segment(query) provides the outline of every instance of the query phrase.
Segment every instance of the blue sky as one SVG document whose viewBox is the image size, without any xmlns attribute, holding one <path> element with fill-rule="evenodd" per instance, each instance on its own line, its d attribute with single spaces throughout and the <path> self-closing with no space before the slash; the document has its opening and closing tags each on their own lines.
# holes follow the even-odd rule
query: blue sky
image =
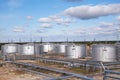
<svg viewBox="0 0 120 80">
<path fill-rule="evenodd" d="M 71 41 L 81 41 L 85 40 L 90 41 L 94 39 L 99 40 L 114 40 L 119 39 L 118 34 L 120 30 L 119 31 L 120 21 L 120 0 L 0 0 L 0 42 L 4 42 L 13 40 L 14 41 L 19 41 L 20 38 L 22 42 L 23 41 L 30 41 L 31 37 L 33 41 L 40 41 L 41 36 L 42 37 L 44 41 L 65 41 L 67 37 Z"/>
</svg>

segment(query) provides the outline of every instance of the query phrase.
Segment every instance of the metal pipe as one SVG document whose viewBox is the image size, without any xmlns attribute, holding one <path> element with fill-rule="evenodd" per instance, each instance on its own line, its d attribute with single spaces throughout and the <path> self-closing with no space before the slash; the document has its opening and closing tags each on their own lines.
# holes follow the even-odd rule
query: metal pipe
<svg viewBox="0 0 120 80">
<path fill-rule="evenodd" d="M 106 71 L 105 67 L 101 61 L 100 63 L 101 65 L 105 72 L 105 69 Z"/>
<path fill-rule="evenodd" d="M 69 75 L 73 75 L 75 77 L 87 80 L 94 80 L 96 79 L 92 78 L 86 76 L 73 73 L 64 71 L 57 69 L 50 68 L 43 66 L 39 66 L 34 64 L 30 64 L 21 62 L 17 63 L 19 62 L 11 62 L 14 64 L 24 65 L 29 67 L 38 68 L 51 71 L 64 74 Z"/>
</svg>

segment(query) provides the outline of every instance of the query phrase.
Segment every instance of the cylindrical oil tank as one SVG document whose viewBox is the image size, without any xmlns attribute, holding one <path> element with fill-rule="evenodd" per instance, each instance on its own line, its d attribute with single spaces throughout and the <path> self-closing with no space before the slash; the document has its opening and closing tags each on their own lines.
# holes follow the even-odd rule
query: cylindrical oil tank
<svg viewBox="0 0 120 80">
<path fill-rule="evenodd" d="M 16 55 L 21 55 L 21 45 L 18 44 L 17 47 L 17 51 Z"/>
<path fill-rule="evenodd" d="M 42 43 L 43 48 L 43 52 L 45 52 L 45 53 L 53 51 L 53 44 L 47 43 L 43 44 Z"/>
<path fill-rule="evenodd" d="M 43 45 L 41 44 L 35 44 L 35 53 L 36 55 L 43 54 Z"/>
<path fill-rule="evenodd" d="M 34 52 L 35 56 L 40 56 L 38 55 L 42 54 L 41 49 L 41 44 L 35 44 L 34 47 L 35 51 Z"/>
<path fill-rule="evenodd" d="M 49 48 L 48 52 L 54 52 L 55 50 L 56 44 L 49 44 Z"/>
<path fill-rule="evenodd" d="M 54 53 L 58 53 L 58 44 L 52 44 L 51 47 L 51 52 Z"/>
<path fill-rule="evenodd" d="M 82 44 L 83 45 L 67 45 L 66 48 L 65 56 L 68 58 L 82 58 L 86 57 L 86 45 Z"/>
<path fill-rule="evenodd" d="M 49 46 L 51 45 L 47 44 L 43 44 L 43 52 L 49 52 Z"/>
<path fill-rule="evenodd" d="M 48 52 L 52 52 L 54 48 L 54 44 L 49 44 L 48 48 Z"/>
<path fill-rule="evenodd" d="M 35 52 L 34 47 L 35 49 L 34 45 L 36 44 L 32 43 L 30 43 L 22 45 L 21 49 L 22 47 L 22 54 L 25 55 L 34 55 Z"/>
<path fill-rule="evenodd" d="M 58 47 L 58 53 L 65 53 L 66 49 L 64 48 L 68 45 L 64 44 L 59 44 Z"/>
<path fill-rule="evenodd" d="M 120 42 L 118 42 L 115 44 L 116 48 L 117 58 L 118 61 L 120 61 Z"/>
<path fill-rule="evenodd" d="M 108 62 L 112 62 L 116 61 L 116 49 L 114 45 L 108 44 L 93 44 L 92 47 L 92 61 L 97 61 Z"/>
<path fill-rule="evenodd" d="M 6 44 L 2 46 L 2 52 L 5 54 L 13 53 L 17 53 L 18 51 L 18 45 L 16 44 Z"/>
</svg>

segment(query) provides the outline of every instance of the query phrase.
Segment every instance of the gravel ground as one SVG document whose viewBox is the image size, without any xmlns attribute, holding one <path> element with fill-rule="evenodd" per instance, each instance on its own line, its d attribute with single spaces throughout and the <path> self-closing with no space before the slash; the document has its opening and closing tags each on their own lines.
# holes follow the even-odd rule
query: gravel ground
<svg viewBox="0 0 120 80">
<path fill-rule="evenodd" d="M 9 67 L 3 66 L 5 67 L 0 67 L 0 80 L 44 80 L 48 79 L 48 78 L 44 76 L 31 73 L 20 71 L 16 70 L 16 68 L 11 66 Z"/>
</svg>

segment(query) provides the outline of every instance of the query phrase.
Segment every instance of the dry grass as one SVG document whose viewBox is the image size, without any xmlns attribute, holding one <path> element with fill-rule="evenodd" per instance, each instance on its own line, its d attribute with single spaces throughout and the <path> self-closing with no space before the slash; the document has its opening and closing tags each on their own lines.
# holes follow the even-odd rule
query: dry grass
<svg viewBox="0 0 120 80">
<path fill-rule="evenodd" d="M 78 78 L 72 77 L 74 78 L 68 78 L 64 80 L 83 80 Z"/>
<path fill-rule="evenodd" d="M 15 70 L 11 72 L 15 73 L 15 75 L 22 75 L 26 73 L 23 71 L 22 71 Z"/>
<path fill-rule="evenodd" d="M 43 80 L 47 79 L 47 77 L 35 74 L 29 73 L 22 71 L 18 71 L 15 67 L 10 65 L 9 67 L 3 66 L 5 67 L 0 67 L 0 80 Z"/>
</svg>

